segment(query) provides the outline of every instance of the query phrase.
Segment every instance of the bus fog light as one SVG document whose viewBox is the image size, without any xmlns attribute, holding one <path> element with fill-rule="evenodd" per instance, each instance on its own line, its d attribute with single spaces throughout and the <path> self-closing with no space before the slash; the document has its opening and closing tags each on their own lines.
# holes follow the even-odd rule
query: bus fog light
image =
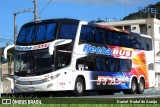
<svg viewBox="0 0 160 107">
<path fill-rule="evenodd" d="M 13 80 L 15 81 L 13 82 L 18 84 L 20 82 L 17 80 Z"/>
<path fill-rule="evenodd" d="M 54 78 L 52 77 L 48 77 L 50 78 L 46 78 L 45 81 L 48 82 L 46 81 L 50 81 Z"/>
<path fill-rule="evenodd" d="M 48 88 L 52 87 L 54 85 L 52 84 L 48 84 L 47 87 Z"/>
</svg>

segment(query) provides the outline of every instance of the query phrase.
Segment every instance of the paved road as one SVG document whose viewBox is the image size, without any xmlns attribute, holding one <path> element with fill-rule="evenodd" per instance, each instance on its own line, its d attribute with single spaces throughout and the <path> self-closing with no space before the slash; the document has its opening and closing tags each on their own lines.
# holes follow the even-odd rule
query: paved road
<svg viewBox="0 0 160 107">
<path fill-rule="evenodd" d="M 160 92 L 154 92 L 156 93 L 151 93 L 137 94 L 131 95 L 133 94 L 127 95 L 122 94 L 124 93 L 117 93 L 114 95 L 93 95 L 89 96 L 87 95 L 88 96 L 83 96 L 79 98 L 110 98 L 108 99 L 115 98 L 119 98 L 117 99 L 124 98 L 160 98 Z"/>
<path fill-rule="evenodd" d="M 119 99 L 124 98 L 160 98 L 160 92 L 150 92 L 142 94 L 137 94 L 131 95 L 133 94 L 127 95 L 122 94 L 124 93 L 116 93 L 113 95 L 99 95 L 95 92 L 86 92 L 84 96 L 79 97 L 75 97 L 71 92 L 44 92 L 42 93 L 34 93 L 18 94 L 14 94 L 13 96 L 17 96 L 18 98 L 18 96 L 31 97 L 45 97 L 56 98 L 54 97 L 59 98 L 104 98 L 109 99 L 114 98 L 112 99 L 117 98 Z M 2 94 L 2 97 L 11 96 L 12 96 L 12 95 L 13 94 Z"/>
</svg>

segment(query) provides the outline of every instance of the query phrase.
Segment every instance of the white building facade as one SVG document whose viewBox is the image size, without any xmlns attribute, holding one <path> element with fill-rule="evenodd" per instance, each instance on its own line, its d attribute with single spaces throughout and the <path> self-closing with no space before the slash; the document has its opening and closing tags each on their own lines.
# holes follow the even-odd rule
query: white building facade
<svg viewBox="0 0 160 107">
<path fill-rule="evenodd" d="M 154 68 L 155 66 L 156 78 L 156 82 L 155 87 L 160 87 L 160 20 L 153 18 L 146 18 L 148 19 L 143 19 L 127 20 L 122 21 L 108 22 L 101 22 L 97 24 L 106 25 L 117 28 L 129 31 L 143 34 L 148 35 L 149 35 L 153 38 L 154 44 L 153 43 L 154 47 L 155 59 L 154 58 L 155 62 L 155 64 Z"/>
</svg>

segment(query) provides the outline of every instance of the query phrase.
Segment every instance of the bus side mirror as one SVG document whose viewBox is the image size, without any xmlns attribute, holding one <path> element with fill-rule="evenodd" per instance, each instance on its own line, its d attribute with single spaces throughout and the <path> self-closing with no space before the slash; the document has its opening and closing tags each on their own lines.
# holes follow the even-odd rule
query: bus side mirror
<svg viewBox="0 0 160 107">
<path fill-rule="evenodd" d="M 51 43 L 49 47 L 49 54 L 52 55 L 53 55 L 54 49 L 55 51 L 55 46 L 57 46 L 67 44 L 72 42 L 72 39 L 58 39 L 52 42 Z"/>
<path fill-rule="evenodd" d="M 15 47 L 15 44 L 11 45 L 10 45 L 5 48 L 3 54 L 4 54 L 4 58 L 7 59 L 7 51 L 10 49 Z"/>
</svg>

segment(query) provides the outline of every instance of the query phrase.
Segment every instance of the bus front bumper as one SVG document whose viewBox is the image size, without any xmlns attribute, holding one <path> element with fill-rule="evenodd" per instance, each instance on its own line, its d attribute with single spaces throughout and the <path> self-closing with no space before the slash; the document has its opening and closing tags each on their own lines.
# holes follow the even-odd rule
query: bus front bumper
<svg viewBox="0 0 160 107">
<path fill-rule="evenodd" d="M 30 92 L 36 92 L 51 91 L 57 91 L 58 90 L 57 83 L 56 81 L 52 80 L 53 81 L 49 81 L 41 84 L 31 85 L 22 85 L 15 83 L 14 86 L 14 93 Z"/>
</svg>

